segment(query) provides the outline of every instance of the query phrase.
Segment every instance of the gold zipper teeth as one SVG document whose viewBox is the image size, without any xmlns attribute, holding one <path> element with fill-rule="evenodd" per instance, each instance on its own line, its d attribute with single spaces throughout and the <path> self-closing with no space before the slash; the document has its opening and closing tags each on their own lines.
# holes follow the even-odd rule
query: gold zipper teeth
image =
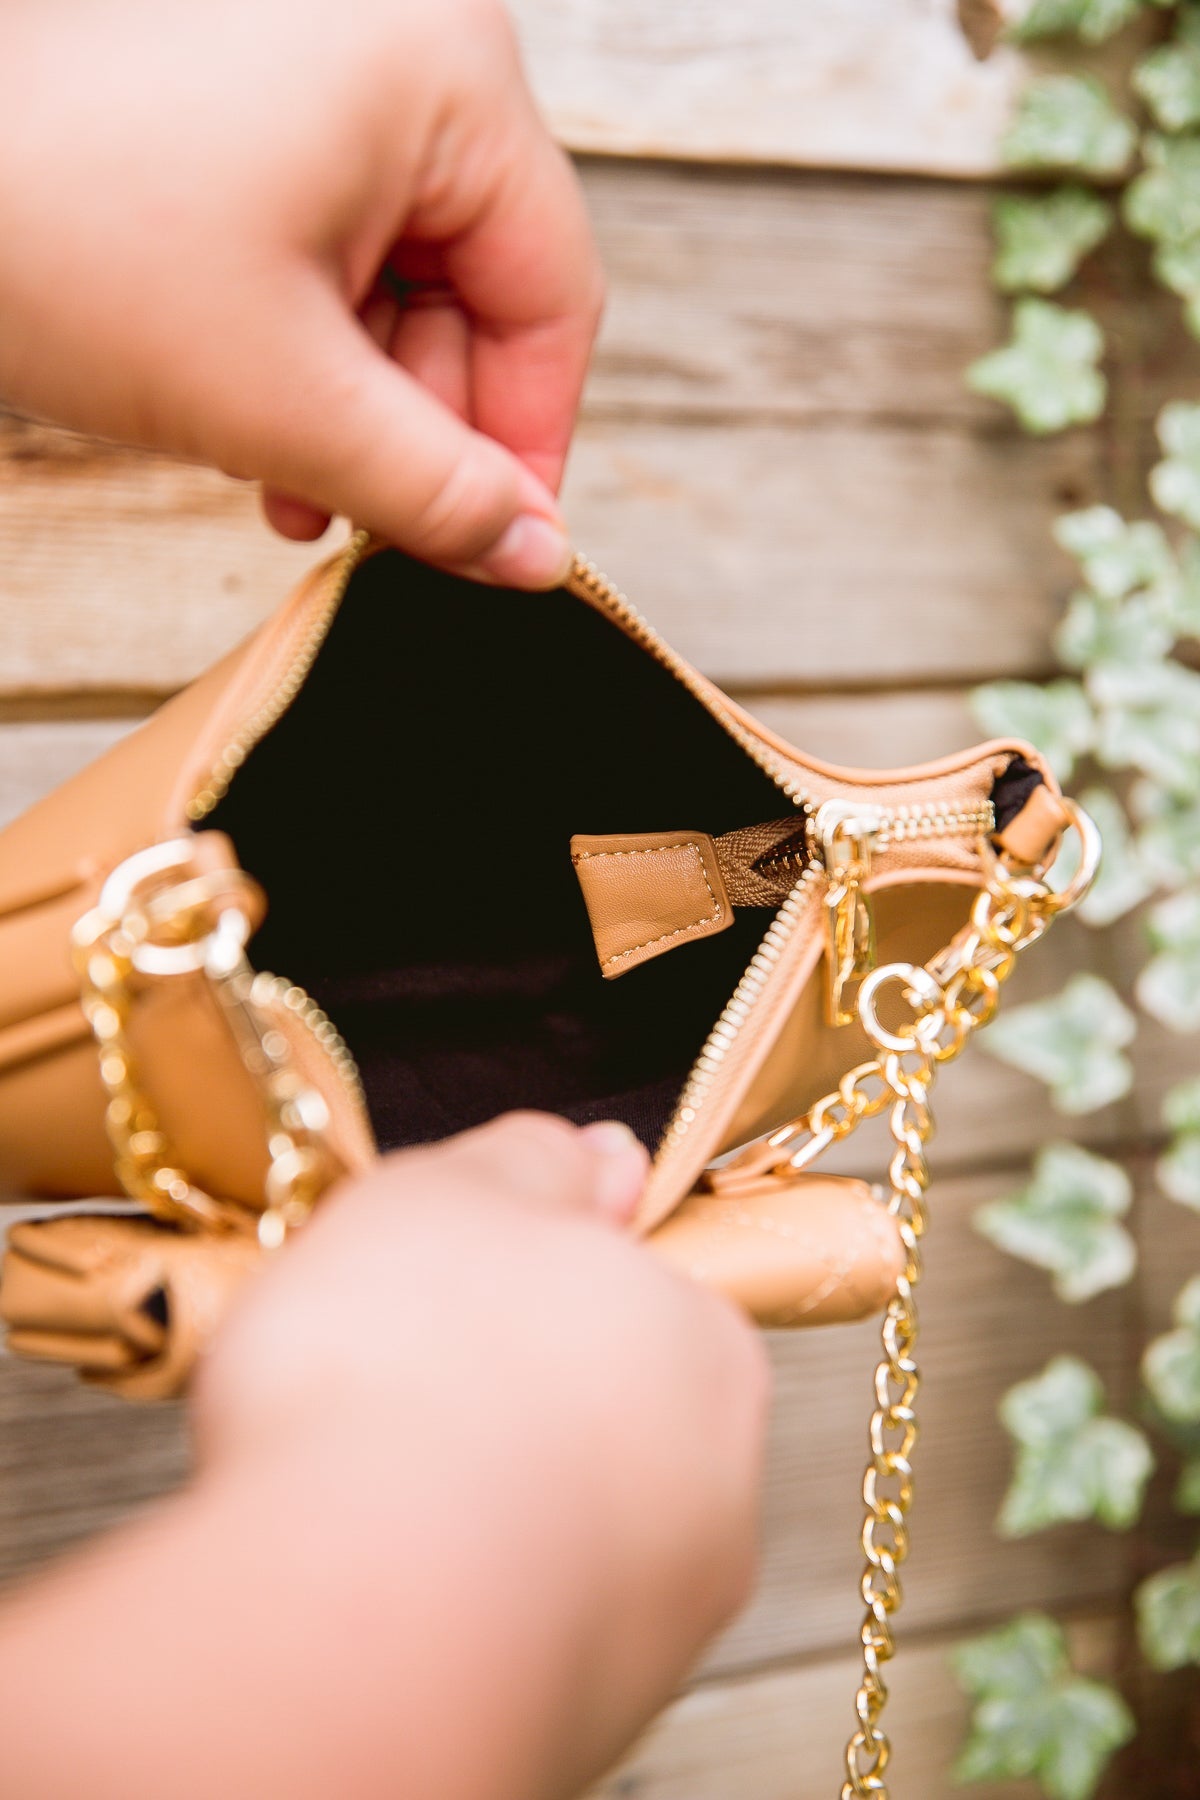
<svg viewBox="0 0 1200 1800">
<path fill-rule="evenodd" d="M 808 890 L 824 882 L 824 872 L 814 865 L 805 870 L 773 920 L 727 1004 L 710 1033 L 692 1069 L 657 1151 L 658 1157 L 685 1136 L 720 1073 L 727 1056 L 768 983 L 794 933 L 807 912 Z"/>
<path fill-rule="evenodd" d="M 300 1021 L 327 1054 L 365 1112 L 366 1102 L 359 1069 L 352 1053 L 332 1019 L 304 989 L 284 977 L 262 971 L 255 974 L 250 990 L 251 1001 L 260 1007 L 281 1006 Z"/>
<path fill-rule="evenodd" d="M 956 809 L 904 805 L 886 809 L 877 840 L 877 848 L 882 849 L 899 842 L 963 835 L 991 835 L 995 829 L 995 808 L 990 800 L 973 807 Z"/>
<path fill-rule="evenodd" d="M 312 619 L 287 670 L 266 699 L 227 744 L 210 771 L 204 786 L 194 795 L 186 810 L 188 820 L 195 825 L 208 816 L 225 796 L 233 778 L 253 748 L 262 740 L 289 708 L 306 680 L 345 596 L 352 575 L 368 543 L 370 534 L 361 530 L 353 535 L 335 571 L 335 578 L 316 616 Z"/>
<path fill-rule="evenodd" d="M 611 584 L 591 562 L 578 555 L 565 585 L 572 591 L 599 604 L 694 696 L 751 758 L 798 807 L 808 808 L 809 798 L 779 761 L 764 751 L 758 739 L 715 699 L 709 689 L 698 681 L 694 672 L 683 663 L 625 595 Z"/>
<path fill-rule="evenodd" d="M 807 889 L 826 878 L 819 864 L 808 865 L 780 909 L 700 1052 L 660 1144 L 659 1154 L 686 1133 L 802 916 Z M 204 783 L 187 806 L 188 821 L 197 825 L 214 810 L 249 754 L 291 706 L 313 666 L 370 539 L 366 531 L 354 534 L 336 569 L 332 585 L 281 680 L 222 751 Z M 632 603 L 588 560 L 578 555 L 564 586 L 610 615 L 713 716 L 731 738 L 805 814 L 812 814 L 811 798 L 784 768 L 673 652 Z M 304 990 L 284 977 L 261 974 L 254 981 L 261 995 L 282 1005 L 300 1021 L 324 1050 L 357 1104 L 367 1113 L 361 1075 L 352 1053 L 330 1018 Z M 994 830 L 994 809 L 989 804 L 960 811 L 900 806 L 885 813 L 878 847 L 915 838 Z"/>
</svg>

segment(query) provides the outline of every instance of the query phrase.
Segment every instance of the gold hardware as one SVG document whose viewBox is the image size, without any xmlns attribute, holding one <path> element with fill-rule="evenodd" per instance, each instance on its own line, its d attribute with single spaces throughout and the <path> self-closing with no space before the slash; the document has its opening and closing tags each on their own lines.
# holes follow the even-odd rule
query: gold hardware
<svg viewBox="0 0 1200 1800">
<path fill-rule="evenodd" d="M 850 984 L 866 975 L 874 966 L 876 958 L 873 907 L 863 888 L 871 873 L 873 847 L 881 829 L 880 815 L 873 809 L 865 810 L 851 802 L 830 799 L 819 808 L 812 823 L 814 835 L 820 843 L 822 859 L 829 883 L 825 898 L 828 941 L 827 952 L 827 1022 L 834 1027 L 852 1023 L 856 1015 L 853 1004 L 846 1001 Z"/>
<path fill-rule="evenodd" d="M 973 1032 L 990 1021 L 1020 948 L 1038 938 L 1056 915 L 1082 898 L 1098 864 L 1099 837 L 1091 820 L 1070 802 L 1067 810 L 1082 844 L 1081 871 L 1061 894 L 994 859 L 967 928 L 924 969 L 898 963 L 879 970 L 865 980 L 859 996 L 860 1019 L 880 1054 L 858 1071 L 881 1077 L 894 1148 L 889 1167 L 889 1210 L 897 1221 L 907 1259 L 882 1325 L 882 1353 L 874 1378 L 875 1405 L 870 1422 L 870 1457 L 863 1480 L 865 1565 L 860 1586 L 865 1608 L 860 1634 L 864 1673 L 854 1702 L 858 1722 L 847 1743 L 841 1800 L 888 1800 L 886 1773 L 892 1747 L 879 1722 L 889 1694 L 882 1670 L 895 1651 L 892 1621 L 903 1600 L 898 1571 L 909 1550 L 908 1518 L 913 1498 L 912 1454 L 917 1439 L 916 1401 L 921 1375 L 913 1355 L 918 1331 L 916 1292 L 922 1271 L 921 1242 L 927 1227 L 928 1143 L 933 1127 L 930 1093 L 939 1064 L 959 1056 Z M 911 1018 L 891 1030 L 879 1024 L 875 996 L 887 983 L 899 983 L 911 1008 Z M 820 1122 L 841 1094 L 818 1103 L 808 1116 Z"/>
<path fill-rule="evenodd" d="M 258 1235 L 266 1248 L 279 1243 L 308 1213 L 332 1172 L 323 1146 L 329 1111 L 323 1096 L 303 1080 L 292 1064 L 286 1040 L 272 1025 L 265 1006 L 300 990 L 277 994 L 272 977 L 255 976 L 243 954 L 251 930 L 253 881 L 237 868 L 197 872 L 194 839 L 183 837 L 148 847 L 123 861 L 104 883 L 96 907 L 79 920 L 72 935 L 73 956 L 81 984 L 83 1010 L 98 1045 L 100 1076 L 107 1095 L 105 1122 L 117 1174 L 126 1192 L 163 1220 L 195 1229 L 250 1232 L 257 1222 L 244 1206 L 206 1193 L 182 1169 L 142 1085 L 128 1035 L 137 981 L 203 974 L 222 1004 L 243 1063 L 259 1084 L 264 1097 L 267 1159 L 265 1210 L 257 1219 Z"/>
<path fill-rule="evenodd" d="M 990 1022 L 1019 953 L 1086 894 L 1099 864 L 1100 840 L 1094 823 L 1073 801 L 1061 802 L 1081 842 L 1080 866 L 1062 890 L 1049 886 L 1049 870 L 1012 869 L 985 847 L 985 881 L 962 932 L 924 967 L 892 963 L 867 974 L 858 992 L 858 1015 L 878 1054 L 850 1070 L 801 1117 L 781 1126 L 705 1177 L 709 1188 L 735 1197 L 740 1188 L 771 1176 L 786 1181 L 868 1120 L 887 1110 L 894 1149 L 890 1162 L 888 1209 L 896 1219 L 907 1260 L 882 1324 L 882 1354 L 873 1376 L 875 1401 L 869 1432 L 871 1455 L 863 1480 L 865 1565 L 859 1589 L 866 1607 L 860 1632 L 864 1671 L 855 1702 L 857 1724 L 847 1743 L 841 1800 L 888 1800 L 887 1770 L 892 1748 L 880 1721 L 888 1696 L 883 1669 L 894 1653 L 893 1620 L 903 1601 L 898 1570 L 908 1554 L 919 1371 L 913 1355 L 917 1333 L 916 1293 L 922 1270 L 920 1245 L 927 1226 L 926 1192 L 930 1181 L 925 1148 L 934 1127 L 929 1095 L 939 1065 L 959 1056 L 974 1031 Z M 888 1028 L 878 1019 L 877 997 L 885 987 L 898 986 L 912 1012 L 907 1021 Z"/>
</svg>

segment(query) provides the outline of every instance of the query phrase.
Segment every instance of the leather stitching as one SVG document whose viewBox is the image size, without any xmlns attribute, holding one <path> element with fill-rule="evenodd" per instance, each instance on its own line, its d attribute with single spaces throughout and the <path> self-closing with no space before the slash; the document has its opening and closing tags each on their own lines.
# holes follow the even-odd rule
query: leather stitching
<svg viewBox="0 0 1200 1800">
<path fill-rule="evenodd" d="M 617 852 L 582 852 L 572 855 L 572 861 L 615 859 L 649 855 L 672 849 L 692 851 L 698 861 L 702 880 L 713 906 L 713 910 L 680 927 L 603 959 L 603 966 L 620 963 L 643 950 L 658 946 L 696 929 L 699 925 L 718 921 L 722 914 L 722 907 L 709 881 L 701 846 L 694 839 L 642 847 L 636 850 Z"/>
</svg>

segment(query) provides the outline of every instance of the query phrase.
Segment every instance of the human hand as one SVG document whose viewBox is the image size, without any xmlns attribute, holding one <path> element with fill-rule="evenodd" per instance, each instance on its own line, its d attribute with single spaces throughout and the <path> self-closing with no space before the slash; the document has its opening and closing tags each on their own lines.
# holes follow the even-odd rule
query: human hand
<svg viewBox="0 0 1200 1800">
<path fill-rule="evenodd" d="M 599 265 L 574 176 L 534 112 L 500 0 L 177 0 L 169 7 L 151 0 L 18 0 L 5 11 L 5 63 L 11 77 L 0 127 L 0 396 L 18 407 L 86 432 L 199 459 L 264 484 L 268 516 L 287 536 L 314 537 L 338 511 L 423 558 L 510 585 L 553 586 L 569 565 L 569 544 L 554 502 L 601 301 Z M 395 282 L 441 285 L 454 303 L 401 308 Z"/>
<path fill-rule="evenodd" d="M 752 1567 L 766 1393 L 762 1348 L 732 1307 L 667 1269 L 619 1228 L 639 1191 L 645 1158 L 620 1131 L 614 1152 L 553 1118 L 519 1114 L 434 1148 L 403 1153 L 329 1199 L 238 1308 L 210 1353 L 196 1399 L 202 1480 L 269 1489 L 274 1478 L 288 1498 L 271 1512 L 271 1559 L 287 1565 L 294 1535 L 322 1544 L 320 1589 L 351 1596 L 349 1605 L 312 1621 L 313 1687 L 331 1679 L 317 1638 L 356 1643 L 344 1687 L 326 1701 L 338 1724 L 328 1771 L 311 1762 L 295 1793 L 568 1796 L 599 1774 L 668 1697 L 704 1642 L 744 1599 Z M 248 1792 L 254 1745 L 242 1742 Z M 428 1742 L 426 1761 L 413 1768 L 414 1745 Z M 358 1785 L 356 1757 L 375 1772 Z M 409 1667 L 410 1644 L 420 1645 L 420 1668 Z"/>
</svg>

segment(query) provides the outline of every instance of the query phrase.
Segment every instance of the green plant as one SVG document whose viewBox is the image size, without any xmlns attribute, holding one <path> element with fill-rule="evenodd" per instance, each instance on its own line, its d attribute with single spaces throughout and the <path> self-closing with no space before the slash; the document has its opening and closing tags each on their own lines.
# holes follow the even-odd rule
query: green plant
<svg viewBox="0 0 1200 1800">
<path fill-rule="evenodd" d="M 1098 974 L 1077 974 L 1057 996 L 1005 1013 L 983 1040 L 994 1055 L 1045 1083 L 1059 1111 L 1083 1116 L 1120 1098 L 1132 1085 L 1140 1019 L 1182 1035 L 1200 1032 L 1200 672 L 1200 406 L 1174 398 L 1157 414 L 1159 457 L 1147 481 L 1156 516 L 1129 519 L 1101 504 L 1061 517 L 1054 535 L 1080 571 L 1054 637 L 1063 674 L 1047 682 L 996 681 L 973 696 L 982 727 L 1032 738 L 1064 781 L 1088 777 L 1081 799 L 1102 827 L 1105 866 L 1080 915 L 1095 930 L 1121 925 L 1121 961 L 1133 964 L 1121 992 Z M 1004 144 L 1010 166 L 1049 185 L 996 198 L 994 284 L 1013 301 L 1012 338 L 967 371 L 971 389 L 1007 404 L 1025 429 L 1039 434 L 1092 423 L 1105 410 L 1105 331 L 1074 293 L 1060 297 L 1117 224 L 1146 243 L 1153 276 L 1178 300 L 1187 329 L 1200 339 L 1200 5 L 1194 0 L 1032 0 L 1011 35 L 1027 44 L 1050 36 L 1095 45 L 1136 19 L 1155 19 L 1121 92 L 1083 69 L 1030 79 Z M 1059 1357 L 1008 1391 L 1000 1415 L 1014 1442 L 1013 1474 L 996 1523 L 1010 1537 L 1085 1518 L 1115 1531 L 1135 1525 L 1154 1463 L 1178 1464 L 1174 1503 L 1181 1514 L 1200 1515 L 1200 1274 L 1178 1293 L 1172 1328 L 1145 1345 L 1137 1423 L 1108 1413 L 1100 1376 L 1078 1357 Z M 1114 1689 L 1073 1673 L 1061 1627 L 1041 1615 L 1024 1616 L 960 1649 L 955 1667 L 974 1704 L 971 1733 L 956 1772 L 965 1781 L 1028 1776 L 1053 1800 L 1088 1800 L 1135 1721 Z M 1075 1305 L 1131 1279 L 1138 1252 L 1126 1224 L 1135 1184 L 1123 1162 L 1061 1141 L 1044 1146 L 1025 1185 L 978 1210 L 976 1227 L 1001 1249 L 1049 1273 L 1058 1299 Z M 1200 1550 L 1195 1559 L 1154 1572 L 1135 1592 L 1138 1641 L 1151 1668 L 1200 1665 Z M 1200 1074 L 1167 1094 L 1152 1203 L 1200 1210 Z"/>
</svg>

